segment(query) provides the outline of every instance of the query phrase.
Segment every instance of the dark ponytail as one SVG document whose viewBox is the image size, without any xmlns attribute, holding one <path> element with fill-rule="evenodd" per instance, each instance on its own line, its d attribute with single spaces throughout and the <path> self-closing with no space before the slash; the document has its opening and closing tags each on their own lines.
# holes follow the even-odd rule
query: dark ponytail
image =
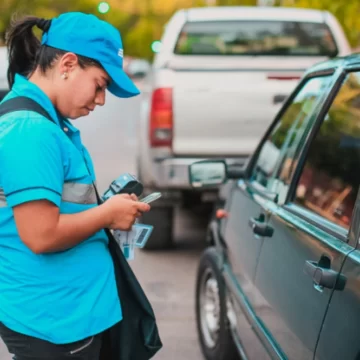
<svg viewBox="0 0 360 360">
<path fill-rule="evenodd" d="M 20 74 L 24 76 L 29 76 L 36 67 L 37 59 L 41 46 L 40 42 L 33 32 L 33 27 L 36 26 L 45 32 L 50 28 L 51 22 L 50 20 L 41 19 L 33 16 L 27 16 L 22 19 L 13 21 L 7 33 L 6 38 L 9 60 L 9 66 L 7 76 L 10 88 L 11 88 L 14 82 L 14 78 L 16 73 Z"/>
<path fill-rule="evenodd" d="M 13 21 L 7 33 L 6 37 L 9 59 L 9 66 L 7 76 L 10 89 L 14 82 L 15 74 L 20 74 L 28 78 L 38 67 L 43 74 L 54 65 L 54 61 L 66 53 L 66 51 L 42 45 L 33 32 L 33 27 L 36 26 L 45 33 L 50 29 L 51 24 L 51 20 L 42 19 L 32 16 L 27 16 L 21 19 Z M 78 62 L 80 67 L 83 68 L 90 66 L 102 67 L 98 62 L 92 59 L 78 55 Z"/>
</svg>

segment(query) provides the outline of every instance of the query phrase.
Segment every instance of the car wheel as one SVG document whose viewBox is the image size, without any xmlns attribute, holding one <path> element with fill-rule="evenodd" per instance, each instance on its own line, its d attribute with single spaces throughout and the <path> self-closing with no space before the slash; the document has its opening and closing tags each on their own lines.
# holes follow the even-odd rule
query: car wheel
<svg viewBox="0 0 360 360">
<path fill-rule="evenodd" d="M 202 351 L 207 360 L 239 360 L 240 358 L 230 332 L 229 323 L 227 315 L 225 284 L 217 264 L 218 264 L 218 256 L 215 248 L 211 247 L 206 250 L 201 257 L 197 275 L 196 290 L 196 315 L 198 335 Z"/>
<path fill-rule="evenodd" d="M 153 231 L 150 237 L 142 250 L 153 250 L 170 248 L 173 244 L 173 226 L 174 208 L 167 206 L 162 207 L 158 206 L 152 206 L 151 210 L 143 214 L 139 219 L 139 223 L 150 225 L 154 227 Z"/>
</svg>

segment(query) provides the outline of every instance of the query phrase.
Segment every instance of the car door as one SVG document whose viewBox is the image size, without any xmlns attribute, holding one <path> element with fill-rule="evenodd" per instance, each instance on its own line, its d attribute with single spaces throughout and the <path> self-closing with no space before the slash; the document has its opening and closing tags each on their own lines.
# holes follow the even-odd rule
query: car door
<svg viewBox="0 0 360 360">
<path fill-rule="evenodd" d="M 350 243 L 357 247 L 347 257 L 341 272 L 341 278 L 345 283 L 345 287 L 343 291 L 335 291 L 332 297 L 324 322 L 317 347 L 315 359 L 322 360 L 334 360 L 343 359 L 356 360 L 360 359 L 360 324 L 359 320 L 360 316 L 360 249 L 358 244 L 360 223 L 360 202 L 358 198 L 357 202 L 356 219 L 354 222 L 354 230 L 353 234 L 350 233 Z"/>
<path fill-rule="evenodd" d="M 226 209 L 229 214 L 222 228 L 223 237 L 227 247 L 227 257 L 231 279 L 227 281 L 235 300 L 235 305 L 246 309 L 247 315 L 256 319 L 256 315 L 253 309 L 262 301 L 254 286 L 254 281 L 261 248 L 272 238 L 272 230 L 269 226 L 271 205 L 277 198 L 274 176 L 287 153 L 300 141 L 316 112 L 325 99 L 323 90 L 332 82 L 332 73 L 317 77 L 304 80 L 277 119 L 262 142 L 249 166 L 250 170 L 248 176 L 240 181 L 233 187 L 231 197 Z M 262 337 L 260 326 L 253 324 L 250 332 L 247 326 L 238 327 L 238 333 L 242 340 L 248 358 L 259 359 L 259 351 L 254 350 L 256 342 L 251 334 L 254 328 L 258 329 L 257 336 Z M 265 359 L 271 353 L 262 353 L 261 358 Z M 245 324 L 240 318 L 236 324 Z M 242 312 L 238 311 L 239 318 Z"/>
<path fill-rule="evenodd" d="M 261 250 L 255 281 L 255 285 L 263 301 L 255 307 L 256 314 L 260 319 L 266 332 L 271 334 L 273 347 L 285 358 L 294 359 L 313 359 L 318 339 L 332 294 L 340 296 L 344 289 L 344 280 L 339 277 L 345 258 L 354 250 L 349 241 L 349 231 L 360 178 L 360 173 L 352 170 L 360 167 L 360 155 L 357 137 L 360 133 L 360 118 L 357 110 L 352 108 L 350 102 L 355 93 L 359 93 L 360 85 L 360 77 L 352 73 L 344 77 L 340 77 L 337 84 L 338 90 L 334 96 L 330 107 L 326 107 L 313 125 L 299 156 L 291 158 L 286 157 L 274 181 L 279 197 L 279 203 L 271 203 L 271 215 L 268 226 L 273 229 L 273 236 L 265 241 Z M 335 359 L 346 358 L 341 356 Z"/>
<path fill-rule="evenodd" d="M 360 233 L 360 193 L 358 192 L 355 209 L 349 234 L 349 238 L 348 245 L 352 247 L 353 251 L 347 257 L 341 271 L 341 279 L 346 282 L 345 287 L 343 291 L 335 291 L 332 297 L 321 332 L 316 352 L 316 359 L 323 360 L 328 360 L 347 359 L 356 360 L 360 359 L 360 275 L 360 247 L 359 243 Z M 347 152 L 342 154 L 341 158 L 347 163 L 342 165 L 351 171 L 351 184 L 354 188 L 359 188 L 360 180 L 360 175 L 358 170 L 360 166 L 360 151 L 359 147 L 360 137 L 360 68 L 356 71 L 355 69 L 347 75 L 348 81 L 344 86 L 348 84 L 349 92 L 341 94 L 346 98 L 346 116 L 341 113 L 341 121 L 353 126 L 351 132 L 347 137 L 343 136 L 343 144 L 347 144 L 346 148 Z M 342 212 L 346 211 L 346 206 L 342 209 Z"/>
</svg>

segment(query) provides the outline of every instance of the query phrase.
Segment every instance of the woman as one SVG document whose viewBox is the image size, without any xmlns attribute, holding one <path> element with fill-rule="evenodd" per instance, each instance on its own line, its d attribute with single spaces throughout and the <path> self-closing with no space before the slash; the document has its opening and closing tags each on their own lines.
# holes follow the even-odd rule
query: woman
<svg viewBox="0 0 360 360">
<path fill-rule="evenodd" d="M 4 101 L 20 96 L 26 96 L 40 104 L 52 118 L 54 123 L 34 112 L 21 110 L 2 116 L 0 122 L 0 336 L 17 360 L 36 359 L 92 359 L 107 358 L 104 333 L 122 319 L 121 305 L 116 288 L 113 265 L 104 228 L 129 230 L 140 214 L 150 209 L 148 205 L 137 201 L 136 196 L 116 195 L 101 205 L 97 204 L 92 184 L 95 179 L 91 158 L 82 144 L 79 132 L 66 118 L 75 119 L 87 115 L 98 105 L 104 105 L 106 88 L 118 97 L 130 97 L 139 94 L 138 90 L 122 70 L 123 50 L 119 32 L 109 24 L 93 16 L 80 13 L 66 13 L 50 21 L 33 17 L 27 17 L 13 24 L 7 35 L 9 55 L 8 78 L 11 90 Z M 41 44 L 32 31 L 35 25 L 43 31 Z"/>
</svg>

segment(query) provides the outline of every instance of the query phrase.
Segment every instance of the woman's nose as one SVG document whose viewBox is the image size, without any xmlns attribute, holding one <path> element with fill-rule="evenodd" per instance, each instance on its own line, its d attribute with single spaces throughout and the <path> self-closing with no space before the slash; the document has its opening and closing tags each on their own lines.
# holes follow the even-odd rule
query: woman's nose
<svg viewBox="0 0 360 360">
<path fill-rule="evenodd" d="M 105 91 L 102 91 L 102 92 L 96 95 L 95 102 L 96 105 L 103 106 L 105 103 Z"/>
</svg>

